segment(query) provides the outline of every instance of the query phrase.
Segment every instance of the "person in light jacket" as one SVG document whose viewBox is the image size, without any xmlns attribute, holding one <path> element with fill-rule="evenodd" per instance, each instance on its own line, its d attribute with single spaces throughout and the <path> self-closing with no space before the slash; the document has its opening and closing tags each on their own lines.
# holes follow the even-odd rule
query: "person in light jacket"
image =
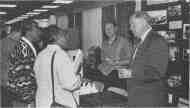
<svg viewBox="0 0 190 108">
<path fill-rule="evenodd" d="M 54 84 L 55 96 L 55 101 L 60 104 L 73 108 L 76 108 L 77 106 L 75 99 L 72 94 L 72 93 L 67 90 L 71 91 L 80 87 L 81 84 L 80 75 L 77 75 L 75 70 L 73 61 L 72 61 L 67 52 L 68 49 L 67 44 L 68 31 L 59 29 L 58 27 L 54 25 L 55 26 L 50 26 L 48 27 L 49 31 L 49 35 L 51 38 L 49 39 L 49 43 L 46 48 L 39 53 L 35 62 L 34 69 L 36 74 L 37 84 L 38 86 L 36 96 L 36 107 L 39 108 L 50 108 L 50 106 L 52 102 L 52 90 L 51 69 L 51 61 L 53 53 L 56 52 L 55 55 L 53 67 L 54 76 L 54 80 L 55 86 Z"/>
</svg>

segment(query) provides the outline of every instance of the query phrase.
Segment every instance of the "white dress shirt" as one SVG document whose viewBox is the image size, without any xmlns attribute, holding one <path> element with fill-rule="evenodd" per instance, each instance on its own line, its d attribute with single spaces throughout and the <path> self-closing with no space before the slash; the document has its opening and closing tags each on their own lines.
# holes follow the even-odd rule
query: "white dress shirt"
<svg viewBox="0 0 190 108">
<path fill-rule="evenodd" d="M 38 55 L 36 60 L 35 63 L 34 68 L 36 75 L 37 83 L 38 85 L 36 97 L 36 104 L 37 108 L 50 108 L 50 106 L 52 102 L 52 91 L 51 72 L 51 62 L 52 56 L 54 51 L 56 51 L 54 62 L 54 79 L 55 85 L 54 85 L 56 101 L 57 102 L 61 104 L 69 106 L 73 108 L 76 108 L 76 104 L 74 99 L 71 93 L 63 89 L 67 89 L 72 90 L 74 86 L 75 85 L 80 82 L 80 77 L 75 74 L 73 66 L 73 63 L 71 59 L 65 51 L 61 49 L 58 45 L 48 45 L 46 49 L 45 49 Z"/>
</svg>

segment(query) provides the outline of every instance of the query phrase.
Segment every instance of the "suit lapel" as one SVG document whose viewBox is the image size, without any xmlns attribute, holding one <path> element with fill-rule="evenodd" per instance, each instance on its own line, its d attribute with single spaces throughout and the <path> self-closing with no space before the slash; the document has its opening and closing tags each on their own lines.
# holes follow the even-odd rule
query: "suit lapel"
<svg viewBox="0 0 190 108">
<path fill-rule="evenodd" d="M 149 45 L 149 44 L 151 40 L 152 31 L 150 31 L 144 41 L 139 47 L 136 53 L 136 55 L 132 62 L 132 64 L 134 64 L 136 60 L 136 58 L 138 58 L 140 56 L 145 55 L 143 53 L 147 52 L 145 51 Z"/>
<path fill-rule="evenodd" d="M 21 39 L 28 47 L 33 53 L 35 57 L 37 54 L 36 49 L 35 49 L 33 44 L 27 39 L 24 37 L 21 38 Z"/>
<path fill-rule="evenodd" d="M 23 54 L 26 56 L 35 57 L 35 53 L 34 52 L 28 43 L 21 39 L 20 42 L 21 40 L 21 45 L 23 50 Z M 24 52 L 25 52 L 25 53 L 24 54 Z"/>
</svg>

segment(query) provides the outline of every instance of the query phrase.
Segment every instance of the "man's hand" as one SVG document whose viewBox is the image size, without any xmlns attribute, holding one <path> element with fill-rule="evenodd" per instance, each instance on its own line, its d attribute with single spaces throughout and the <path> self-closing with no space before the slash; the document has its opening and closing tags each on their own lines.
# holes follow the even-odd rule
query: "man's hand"
<svg viewBox="0 0 190 108">
<path fill-rule="evenodd" d="M 93 81 L 93 82 L 95 85 L 95 87 L 98 91 L 103 92 L 104 86 L 105 85 L 101 82 L 97 81 Z"/>
</svg>

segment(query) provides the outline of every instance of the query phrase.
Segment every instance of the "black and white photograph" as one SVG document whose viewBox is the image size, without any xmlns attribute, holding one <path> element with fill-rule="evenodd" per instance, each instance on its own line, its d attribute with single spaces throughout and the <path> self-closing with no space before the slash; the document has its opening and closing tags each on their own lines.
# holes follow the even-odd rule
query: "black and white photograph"
<svg viewBox="0 0 190 108">
<path fill-rule="evenodd" d="M 189 80 L 190 52 L 189 45 L 190 27 L 190 10 L 188 0 L 0 0 L 0 87 L 0 108 L 156 108 L 187 108 L 190 106 L 189 101 Z"/>
<path fill-rule="evenodd" d="M 190 37 L 190 24 L 183 24 L 183 39 L 189 39 Z"/>
<path fill-rule="evenodd" d="M 148 15 L 152 18 L 152 25 L 156 25 L 165 24 L 167 23 L 167 10 L 154 10 L 152 11 L 147 11 Z"/>
<path fill-rule="evenodd" d="M 177 17 L 182 15 L 181 6 L 182 5 L 176 5 L 172 6 L 169 6 L 167 11 L 168 13 L 168 17 L 171 17 L 169 18 L 173 17 Z"/>
<path fill-rule="evenodd" d="M 172 44 L 169 48 L 169 60 L 171 61 L 175 61 L 179 59 L 179 51 L 180 53 L 179 47 L 175 46 L 172 46 Z"/>
<path fill-rule="evenodd" d="M 183 59 L 184 61 L 188 61 L 189 60 L 189 56 L 188 49 L 183 48 Z"/>
<path fill-rule="evenodd" d="M 183 24 L 182 20 L 178 20 L 174 21 L 169 21 L 169 29 L 171 30 L 182 29 L 183 28 Z"/>
<path fill-rule="evenodd" d="M 170 43 L 175 43 L 176 41 L 176 36 L 177 38 L 176 34 L 177 36 L 176 31 L 158 31 L 158 33 L 162 36 Z"/>
</svg>

